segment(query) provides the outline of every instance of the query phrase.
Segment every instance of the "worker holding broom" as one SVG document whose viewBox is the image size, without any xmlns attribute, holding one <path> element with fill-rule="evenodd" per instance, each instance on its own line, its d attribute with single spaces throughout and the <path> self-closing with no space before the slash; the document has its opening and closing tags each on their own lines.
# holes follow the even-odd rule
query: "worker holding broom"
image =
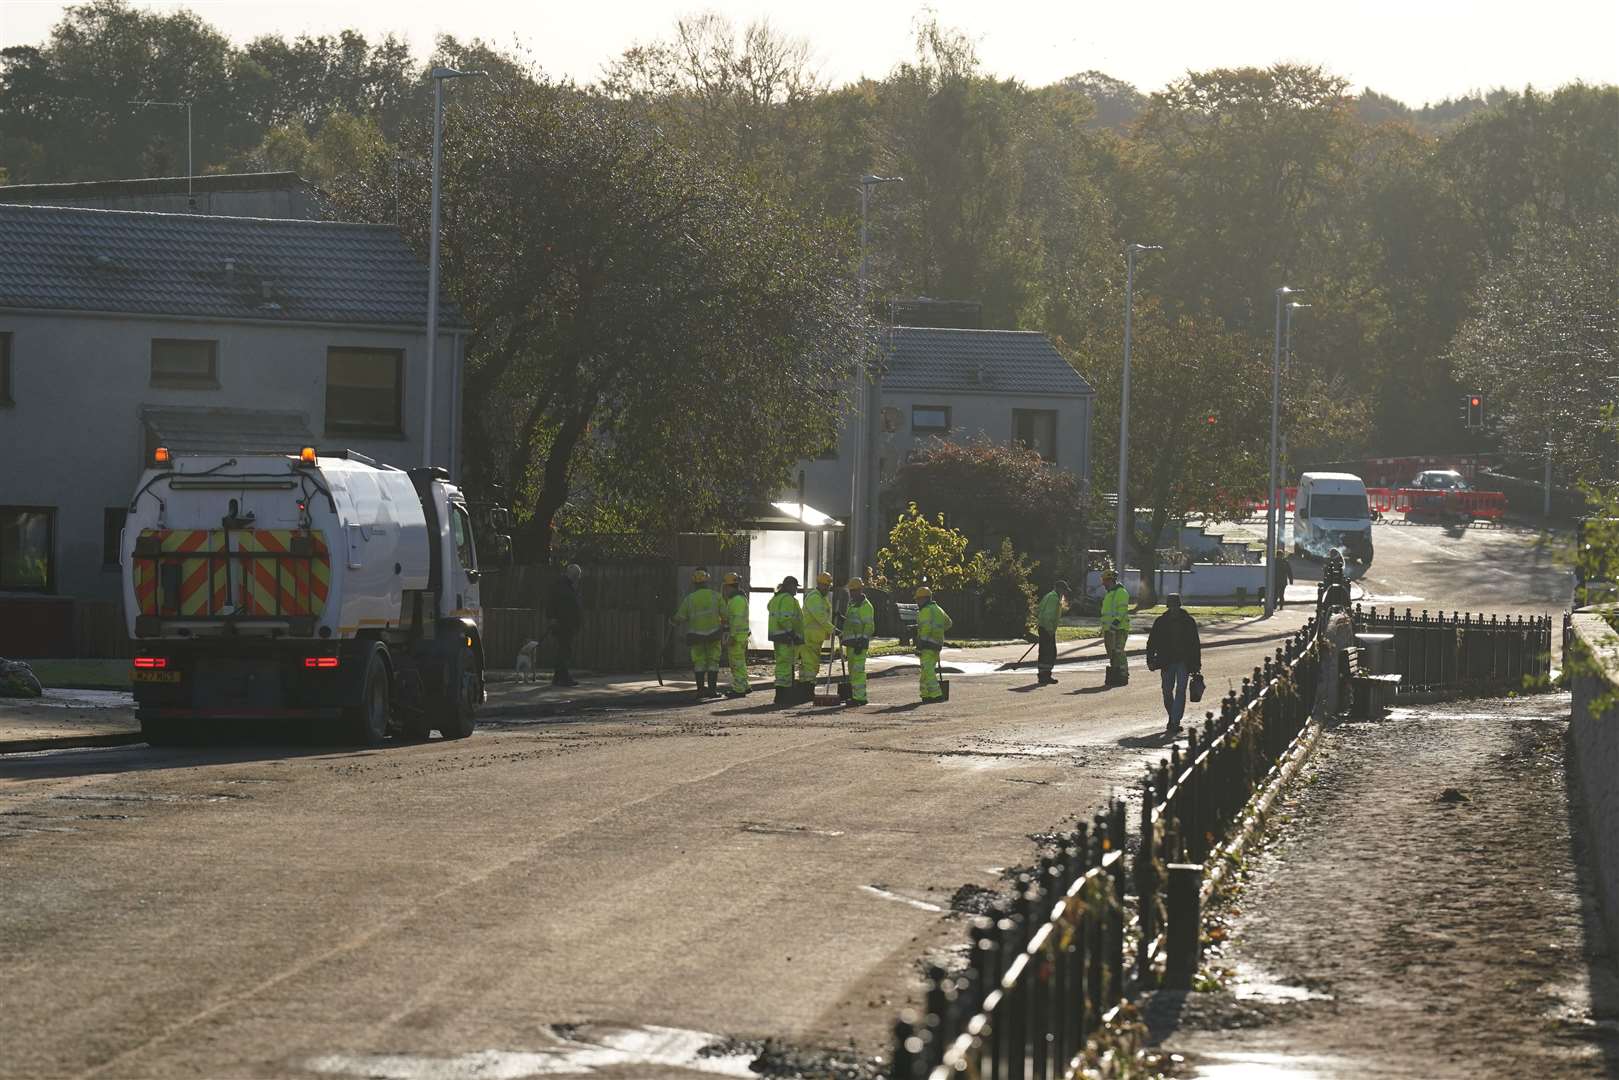
<svg viewBox="0 0 1619 1080">
<path fill-rule="evenodd" d="M 675 625 L 684 629 L 692 661 L 699 699 L 718 694 L 717 682 L 720 657 L 723 646 L 723 610 L 721 597 L 708 584 L 710 578 L 706 569 L 698 566 L 691 575 L 692 590 L 682 601 L 673 618 Z"/>
<path fill-rule="evenodd" d="M 797 599 L 798 583 L 795 577 L 786 576 L 768 603 L 768 635 L 774 647 L 775 669 L 775 700 L 777 704 L 789 704 L 794 684 L 794 667 L 799 648 L 803 641 L 802 632 L 803 626 L 802 613 Z"/>
<path fill-rule="evenodd" d="M 866 661 L 871 639 L 875 631 L 875 617 L 873 604 L 865 595 L 863 578 L 853 577 L 847 584 L 849 600 L 842 627 L 841 637 L 848 668 L 851 692 L 850 705 L 867 705 L 867 684 Z"/>
<path fill-rule="evenodd" d="M 820 666 L 822 647 L 833 632 L 833 613 L 830 592 L 833 580 L 831 574 L 823 571 L 817 575 L 816 589 L 806 592 L 802 608 L 803 624 L 798 676 L 801 683 L 812 688 Z"/>
<path fill-rule="evenodd" d="M 726 643 L 730 673 L 730 684 L 726 696 L 734 698 L 748 694 L 751 690 L 747 665 L 747 646 L 749 635 L 748 591 L 742 586 L 739 575 L 733 572 L 725 575 L 722 586 L 726 627 Z"/>
<path fill-rule="evenodd" d="M 920 694 L 923 703 L 942 701 L 944 697 L 939 678 L 939 664 L 946 633 L 952 624 L 952 620 L 932 598 L 931 589 L 924 585 L 915 590 L 915 599 L 918 605 L 916 629 L 916 642 L 920 665 Z"/>
</svg>

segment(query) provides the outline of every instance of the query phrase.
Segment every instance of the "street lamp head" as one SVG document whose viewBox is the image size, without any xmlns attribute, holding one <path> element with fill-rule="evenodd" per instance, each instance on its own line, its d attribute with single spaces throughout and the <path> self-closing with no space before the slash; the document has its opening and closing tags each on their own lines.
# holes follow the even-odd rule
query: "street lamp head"
<svg viewBox="0 0 1619 1080">
<path fill-rule="evenodd" d="M 1129 244 L 1127 249 L 1134 252 L 1153 251 L 1159 251 L 1164 250 L 1164 246 L 1156 244 L 1148 245 L 1136 243 Z"/>
<path fill-rule="evenodd" d="M 430 77 L 435 80 L 471 77 L 479 77 L 486 76 L 487 72 L 480 70 L 464 71 L 442 66 L 431 69 Z"/>
<path fill-rule="evenodd" d="M 1312 307 L 1312 305 L 1307 303 L 1303 303 L 1295 301 L 1290 301 L 1287 306 L 1291 309 L 1303 309 Z"/>
<path fill-rule="evenodd" d="M 1304 290 L 1289 287 L 1284 285 L 1280 287 L 1276 290 L 1279 296 L 1297 295 L 1302 294 Z"/>
<path fill-rule="evenodd" d="M 867 174 L 861 177 L 860 184 L 868 186 L 877 184 L 892 183 L 903 183 L 905 178 L 897 176 L 883 176 L 872 174 Z"/>
</svg>

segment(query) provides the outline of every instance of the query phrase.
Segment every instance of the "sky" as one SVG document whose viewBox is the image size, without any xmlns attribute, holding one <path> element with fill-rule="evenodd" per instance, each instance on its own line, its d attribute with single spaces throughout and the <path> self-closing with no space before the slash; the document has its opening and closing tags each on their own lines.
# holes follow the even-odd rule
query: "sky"
<svg viewBox="0 0 1619 1080">
<path fill-rule="evenodd" d="M 1152 4 L 1076 0 L 930 0 L 941 22 L 970 36 L 986 71 L 1038 86 L 1084 70 L 1099 70 L 1150 92 L 1189 70 L 1291 61 L 1321 64 L 1359 89 L 1369 87 L 1415 106 L 1497 86 L 1550 88 L 1572 81 L 1619 83 L 1619 0 L 1351 0 L 1296 6 L 1240 0 L 1160 0 Z M 884 74 L 912 52 L 913 26 L 926 0 L 400 0 L 187 0 L 131 0 L 151 10 L 193 9 L 238 42 L 266 33 L 329 33 L 353 26 L 372 37 L 395 31 L 424 56 L 438 32 L 485 40 L 523 54 L 549 73 L 587 83 L 598 77 L 605 62 L 632 45 L 666 36 L 678 15 L 715 10 L 740 26 L 763 17 L 781 32 L 808 39 L 821 78 L 833 84 Z M 67 5 L 57 0 L 0 0 L 0 46 L 41 43 Z"/>
</svg>

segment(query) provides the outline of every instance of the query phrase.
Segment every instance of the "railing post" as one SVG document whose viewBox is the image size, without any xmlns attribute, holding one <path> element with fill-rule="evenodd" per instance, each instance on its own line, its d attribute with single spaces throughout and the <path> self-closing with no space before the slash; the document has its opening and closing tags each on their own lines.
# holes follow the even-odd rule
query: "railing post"
<svg viewBox="0 0 1619 1080">
<path fill-rule="evenodd" d="M 1200 958 L 1200 890 L 1202 867 L 1196 864 L 1177 863 L 1168 865 L 1168 934 L 1165 985 L 1169 989 L 1188 990 L 1192 988 Z"/>
<path fill-rule="evenodd" d="M 1158 935 L 1156 863 L 1157 847 L 1153 817 L 1153 811 L 1156 803 L 1154 778 L 1151 770 L 1143 781 L 1139 839 L 1135 860 L 1135 883 L 1137 903 L 1139 933 L 1136 977 L 1141 986 L 1150 987 L 1152 983 L 1151 948 Z"/>
<path fill-rule="evenodd" d="M 914 1012 L 906 1010 L 894 1024 L 894 1048 L 890 1074 L 891 1080 L 915 1080 L 920 1074 L 920 1057 L 923 1050 L 923 1039 L 916 1033 Z"/>
</svg>

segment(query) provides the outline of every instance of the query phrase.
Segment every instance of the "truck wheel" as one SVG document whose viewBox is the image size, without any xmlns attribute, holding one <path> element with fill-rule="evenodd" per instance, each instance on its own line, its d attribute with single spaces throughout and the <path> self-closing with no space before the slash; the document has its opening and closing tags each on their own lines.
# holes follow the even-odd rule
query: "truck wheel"
<svg viewBox="0 0 1619 1080">
<path fill-rule="evenodd" d="M 374 650 L 368 658 L 359 705 L 345 708 L 344 714 L 346 734 L 354 744 L 369 747 L 380 746 L 385 739 L 391 706 L 390 682 L 386 663 Z"/>
<path fill-rule="evenodd" d="M 438 727 L 444 739 L 461 739 L 471 735 L 475 727 L 475 711 L 483 697 L 483 678 L 474 651 L 469 647 L 462 647 L 454 660 L 447 664 L 445 675 L 445 696 L 440 705 L 442 711 Z"/>
</svg>

